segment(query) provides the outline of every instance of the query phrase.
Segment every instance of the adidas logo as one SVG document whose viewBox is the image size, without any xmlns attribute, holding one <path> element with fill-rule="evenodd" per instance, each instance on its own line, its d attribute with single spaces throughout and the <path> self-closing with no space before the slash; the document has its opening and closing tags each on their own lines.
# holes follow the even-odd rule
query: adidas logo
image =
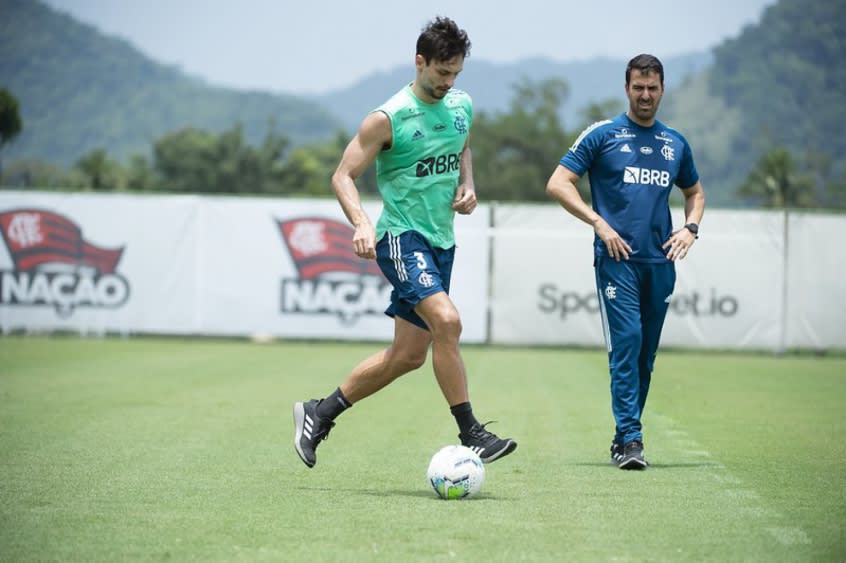
<svg viewBox="0 0 846 563">
<path fill-rule="evenodd" d="M 486 448 L 478 446 L 468 446 L 472 451 L 481 457 L 482 452 L 484 452 Z"/>
<path fill-rule="evenodd" d="M 303 434 L 310 440 L 312 439 L 313 421 L 311 417 L 307 414 L 304 415 L 304 421 Z"/>
<path fill-rule="evenodd" d="M 626 153 L 630 153 L 633 151 L 632 150 L 629 145 L 629 144 L 626 143 L 621 147 L 620 152 Z"/>
<path fill-rule="evenodd" d="M 414 141 L 421 139 L 425 136 L 424 135 L 420 130 L 415 130 L 415 132 L 412 136 L 411 140 Z"/>
</svg>

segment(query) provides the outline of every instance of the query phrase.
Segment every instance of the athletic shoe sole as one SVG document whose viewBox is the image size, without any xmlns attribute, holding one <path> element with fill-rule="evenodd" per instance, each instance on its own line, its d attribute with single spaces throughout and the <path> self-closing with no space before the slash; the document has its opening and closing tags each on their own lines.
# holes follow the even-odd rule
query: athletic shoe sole
<svg viewBox="0 0 846 563">
<path fill-rule="evenodd" d="M 517 447 L 517 443 L 513 440 L 509 439 L 505 447 L 501 449 L 497 452 L 485 458 L 482 458 L 482 463 L 487 464 L 497 460 L 513 452 Z"/>
<path fill-rule="evenodd" d="M 629 470 L 638 470 L 645 469 L 648 465 L 645 459 L 633 458 L 626 459 L 620 462 L 618 466 L 620 469 Z"/>
</svg>

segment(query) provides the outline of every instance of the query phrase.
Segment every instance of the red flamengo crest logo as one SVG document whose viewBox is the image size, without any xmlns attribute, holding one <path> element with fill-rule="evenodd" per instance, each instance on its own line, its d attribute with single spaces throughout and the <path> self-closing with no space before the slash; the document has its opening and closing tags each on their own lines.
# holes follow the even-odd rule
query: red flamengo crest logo
<svg viewBox="0 0 846 563">
<path fill-rule="evenodd" d="M 13 270 L 0 270 L 0 305 L 52 305 L 61 316 L 67 317 L 78 307 L 117 307 L 125 303 L 129 295 L 128 282 L 115 271 L 124 248 L 108 249 L 96 246 L 86 241 L 79 226 L 67 217 L 54 212 L 37 209 L 17 209 L 0 213 L 0 230 L 13 262 Z"/>
<path fill-rule="evenodd" d="M 352 323 L 362 315 L 381 314 L 388 305 L 392 288 L 382 274 L 374 260 L 367 260 L 357 257 L 352 248 L 353 229 L 346 224 L 326 218 L 310 217 L 276 221 L 297 271 L 298 277 L 281 281 L 281 312 L 288 313 L 325 314 L 339 316 L 345 323 Z"/>
</svg>

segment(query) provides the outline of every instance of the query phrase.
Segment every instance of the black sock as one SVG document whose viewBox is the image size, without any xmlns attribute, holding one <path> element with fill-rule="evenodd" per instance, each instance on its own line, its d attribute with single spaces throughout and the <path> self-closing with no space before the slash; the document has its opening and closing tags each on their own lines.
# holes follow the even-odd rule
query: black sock
<svg viewBox="0 0 846 563">
<path fill-rule="evenodd" d="M 334 392 L 321 401 L 318 405 L 316 410 L 318 417 L 333 420 L 352 405 L 343 394 L 339 387 Z"/>
<path fill-rule="evenodd" d="M 464 402 L 451 407 L 450 410 L 453 416 L 454 416 L 459 427 L 460 433 L 465 433 L 475 424 L 479 424 L 473 414 L 470 402 Z"/>
</svg>

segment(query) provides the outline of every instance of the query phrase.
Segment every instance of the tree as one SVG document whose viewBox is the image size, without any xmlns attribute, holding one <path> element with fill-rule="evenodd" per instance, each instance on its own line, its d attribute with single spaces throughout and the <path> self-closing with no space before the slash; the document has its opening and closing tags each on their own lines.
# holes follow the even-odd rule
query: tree
<svg viewBox="0 0 846 563">
<path fill-rule="evenodd" d="M 131 191 L 145 191 L 155 189 L 157 184 L 155 174 L 147 158 L 142 155 L 133 155 L 130 159 L 127 175 L 127 188 Z"/>
<path fill-rule="evenodd" d="M 765 154 L 757 161 L 746 180 L 738 189 L 739 196 L 767 208 L 804 208 L 813 207 L 817 204 L 814 181 L 809 174 L 800 173 L 790 152 L 785 147 L 775 147 Z"/>
<path fill-rule="evenodd" d="M 84 179 L 84 187 L 99 191 L 115 190 L 122 187 L 122 172 L 118 163 L 110 159 L 104 149 L 97 149 L 88 153 L 79 159 L 73 168 L 80 173 Z"/>
<path fill-rule="evenodd" d="M 54 164 L 44 161 L 32 159 L 19 159 L 9 163 L 4 172 L 4 184 L 11 187 L 41 189 L 55 189 L 63 187 L 67 182 L 67 173 Z"/>
<path fill-rule="evenodd" d="M 217 192 L 215 137 L 211 133 L 191 128 L 185 128 L 164 136 L 154 143 L 153 151 L 154 157 L 154 168 L 161 178 L 161 188 L 171 191 L 188 192 Z"/>
<path fill-rule="evenodd" d="M 566 151 L 575 136 L 564 132 L 558 111 L 569 92 L 567 83 L 563 80 L 551 79 L 536 83 L 528 81 L 515 86 L 515 95 L 509 112 L 491 116 L 481 111 L 473 125 L 473 153 L 474 175 L 480 198 L 487 200 L 509 200 L 546 201 L 545 184 L 555 165 Z"/>
<path fill-rule="evenodd" d="M 261 146 L 257 148 L 245 144 L 241 125 L 237 125 L 219 135 L 191 128 L 186 128 L 161 138 L 154 145 L 154 168 L 160 179 L 159 188 L 184 192 L 211 193 L 250 193 L 254 194 L 280 192 L 280 183 L 283 167 L 283 157 L 290 142 L 272 130 L 267 134 Z"/>
<path fill-rule="evenodd" d="M 349 141 L 349 137 L 343 132 L 339 132 L 333 142 L 322 144 L 306 146 L 295 149 L 290 155 L 283 168 L 281 176 L 281 183 L 287 191 L 295 195 L 321 196 L 328 197 L 332 195 L 331 178 L 346 145 Z"/>
<path fill-rule="evenodd" d="M 4 88 L 0 88 L 0 149 L 6 144 L 12 141 L 18 136 L 22 129 L 22 123 L 19 111 L 19 106 L 17 98 Z M 0 183 L 2 183 L 3 173 L 2 162 L 0 159 Z"/>
<path fill-rule="evenodd" d="M 343 131 L 338 131 L 334 139 L 328 143 L 316 144 L 300 147 L 294 150 L 287 159 L 281 173 L 281 183 L 291 195 L 300 195 L 320 197 L 333 197 L 331 177 L 335 170 L 350 139 L 349 135 Z M 368 167 L 356 180 L 356 186 L 364 198 L 378 194 L 376 179 L 376 168 L 375 164 Z"/>
<path fill-rule="evenodd" d="M 846 209 L 846 176 L 838 177 L 834 171 L 834 160 L 830 154 L 821 152 L 808 151 L 805 156 L 805 165 L 814 187 L 814 193 L 817 207 L 829 209 Z"/>
<path fill-rule="evenodd" d="M 18 136 L 22 129 L 22 122 L 20 117 L 18 99 L 5 88 L 0 88 L 0 147 L 13 140 Z"/>
</svg>

